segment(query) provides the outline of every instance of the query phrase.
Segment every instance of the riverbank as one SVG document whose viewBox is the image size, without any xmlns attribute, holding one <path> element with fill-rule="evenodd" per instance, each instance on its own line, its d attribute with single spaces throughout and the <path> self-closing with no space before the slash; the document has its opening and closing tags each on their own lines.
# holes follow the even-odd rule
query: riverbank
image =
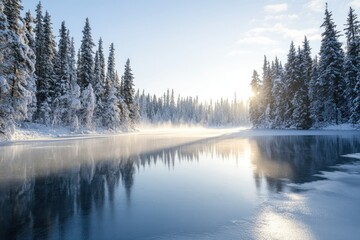
<svg viewBox="0 0 360 240">
<path fill-rule="evenodd" d="M 286 135 L 329 135 L 343 131 L 345 132 L 360 131 L 360 129 L 350 124 L 334 125 L 326 127 L 322 129 L 298 130 L 286 129 L 252 129 L 248 127 L 204 127 L 197 125 L 178 125 L 164 124 L 156 125 L 146 124 L 138 126 L 135 130 L 128 131 L 101 129 L 90 129 L 82 128 L 75 132 L 71 131 L 68 127 L 56 126 L 54 127 L 41 124 L 31 123 L 23 123 L 16 127 L 14 132 L 10 138 L 0 138 L 0 143 L 10 143 L 28 141 L 64 140 L 67 139 L 91 138 L 112 136 L 122 134 L 128 134 L 139 133 L 150 134 L 153 132 L 164 134 L 169 133 L 169 134 L 180 133 L 184 134 L 188 133 L 195 134 L 193 133 L 209 134 L 213 136 L 225 134 L 230 134 L 235 137 L 267 136 L 271 135 L 275 136 Z"/>
</svg>

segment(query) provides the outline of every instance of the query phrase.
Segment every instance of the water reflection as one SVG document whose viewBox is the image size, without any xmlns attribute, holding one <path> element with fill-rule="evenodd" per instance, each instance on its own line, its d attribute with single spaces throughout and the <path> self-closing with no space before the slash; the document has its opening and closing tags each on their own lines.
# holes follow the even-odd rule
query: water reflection
<svg viewBox="0 0 360 240">
<path fill-rule="evenodd" d="M 314 174 L 331 166 L 346 160 L 339 157 L 341 155 L 360 151 L 360 137 L 348 136 L 288 136 L 241 138 L 222 137 L 203 140 L 198 138 L 138 136 L 117 137 L 92 140 L 85 140 L 3 146 L 0 151 L 0 239 L 42 239 L 63 238 L 69 235 L 77 236 L 69 233 L 74 226 L 75 216 L 78 221 L 75 225 L 81 227 L 81 235 L 77 238 L 90 239 L 95 216 L 97 225 L 102 220 L 105 209 L 114 209 L 118 207 L 115 201 L 116 190 L 123 187 L 126 197 L 126 202 L 130 207 L 132 191 L 138 170 L 151 171 L 158 164 L 167 165 L 170 171 L 183 162 L 198 162 L 208 158 L 221 162 L 235 160 L 239 168 L 246 167 L 246 161 L 250 164 L 255 188 L 261 189 L 265 183 L 268 192 L 281 192 L 286 185 L 285 179 L 292 182 L 299 183 L 314 180 Z M 209 188 L 214 187 L 209 183 Z"/>
<path fill-rule="evenodd" d="M 329 170 L 329 167 L 349 160 L 339 157 L 349 152 L 358 152 L 360 148 L 359 136 L 276 136 L 274 137 L 257 137 L 250 140 L 253 155 L 252 161 L 255 167 L 254 172 L 254 178 L 257 186 L 259 187 L 261 183 L 261 179 L 265 178 L 268 186 L 270 190 L 281 191 L 284 185 L 284 178 L 295 183 L 302 183 L 320 178 L 313 175 L 320 171 Z"/>
</svg>

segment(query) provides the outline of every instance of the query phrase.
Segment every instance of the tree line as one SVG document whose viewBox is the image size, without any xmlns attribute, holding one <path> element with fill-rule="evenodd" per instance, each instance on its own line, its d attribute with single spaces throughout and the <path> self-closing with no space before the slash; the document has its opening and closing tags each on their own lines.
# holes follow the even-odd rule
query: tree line
<svg viewBox="0 0 360 240">
<path fill-rule="evenodd" d="M 249 124 L 248 117 L 248 105 L 246 101 L 237 99 L 236 94 L 233 99 L 224 98 L 219 99 L 221 100 L 204 102 L 200 101 L 198 97 L 181 97 L 179 94 L 176 98 L 175 96 L 174 90 L 168 90 L 163 95 L 159 96 L 147 94 L 144 91 L 140 94 L 138 90 L 135 98 L 139 104 L 141 122 L 148 123 L 170 123 L 175 125 L 182 124 L 196 124 L 208 126 L 243 126 Z"/>
<path fill-rule="evenodd" d="M 249 103 L 249 118 L 255 128 L 289 128 L 306 129 L 323 127 L 327 125 L 349 123 L 356 125 L 360 125 L 360 25 L 354 10 L 350 7 L 344 33 L 346 40 L 345 52 L 342 48 L 342 44 L 339 40 L 340 33 L 336 28 L 331 12 L 326 4 L 324 21 L 321 26 L 323 29 L 320 50 L 318 57 L 312 58 L 309 42 L 305 36 L 301 47 L 296 47 L 292 41 L 285 66 L 276 58 L 270 63 L 265 56 L 264 60 L 262 80 L 256 71 L 253 72 L 251 83 L 252 90 L 254 94 Z"/>
<path fill-rule="evenodd" d="M 135 99 L 134 79 L 130 65 L 130 59 L 126 62 L 123 74 L 120 78 L 115 66 L 115 49 L 114 44 L 110 44 L 107 65 L 105 61 L 102 38 L 98 42 L 97 48 L 94 53 L 95 44 L 92 37 L 89 19 L 86 19 L 79 51 L 75 54 L 74 40 L 63 21 L 59 33 L 59 39 L 57 43 L 52 28 L 51 16 L 46 10 L 44 15 L 41 2 L 37 5 L 35 18 L 29 10 L 23 18 L 20 13 L 23 8 L 20 0 L 0 0 L 0 105 L 0 133 L 7 135 L 12 133 L 17 123 L 24 121 L 34 122 L 52 126 L 60 125 L 68 126 L 75 132 L 80 126 L 89 129 L 99 127 L 116 130 L 133 128 L 139 118 L 138 109 Z"/>
</svg>

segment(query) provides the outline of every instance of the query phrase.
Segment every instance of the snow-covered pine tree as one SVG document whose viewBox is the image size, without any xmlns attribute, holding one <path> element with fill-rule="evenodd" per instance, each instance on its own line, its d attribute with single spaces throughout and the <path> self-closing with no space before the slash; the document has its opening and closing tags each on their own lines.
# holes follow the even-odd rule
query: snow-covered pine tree
<svg viewBox="0 0 360 240">
<path fill-rule="evenodd" d="M 134 101 L 134 96 L 135 92 L 134 85 L 134 79 L 130 65 L 130 59 L 127 59 L 125 66 L 125 69 L 123 77 L 123 93 L 124 101 L 129 111 L 130 123 L 131 127 L 135 127 L 133 126 L 138 122 L 139 118 L 139 109 L 135 106 Z"/>
<path fill-rule="evenodd" d="M 35 72 L 37 76 L 42 76 L 42 71 L 43 71 L 42 67 L 44 59 L 42 59 L 43 53 L 44 40 L 44 36 L 43 19 L 42 6 L 41 2 L 39 2 L 36 8 L 35 30 L 35 47 L 36 63 Z"/>
<path fill-rule="evenodd" d="M 10 30 L 16 34 L 19 38 L 20 43 L 22 46 L 24 54 L 26 54 L 26 58 L 32 66 L 28 66 L 28 68 L 32 68 L 35 63 L 35 57 L 34 53 L 29 45 L 32 35 L 31 29 L 27 32 L 27 27 L 20 15 L 20 12 L 23 8 L 20 0 L 4 0 L 4 14 L 6 15 L 8 24 Z M 36 99 L 34 95 L 36 90 L 35 83 L 35 77 L 34 73 L 29 74 L 24 87 L 28 91 L 27 102 L 28 108 L 26 115 L 26 120 L 31 120 L 34 110 L 36 103 Z"/>
<path fill-rule="evenodd" d="M 20 13 L 23 8 L 21 4 L 21 0 L 3 0 L 4 2 L 4 13 L 7 17 L 7 21 L 8 23 L 9 29 L 15 33 L 15 34 L 20 35 L 20 33 L 22 26 L 19 25 L 20 15 Z"/>
<path fill-rule="evenodd" d="M 96 126 L 102 126 L 102 115 L 104 106 L 103 102 L 104 94 L 104 88 L 103 84 L 100 79 L 100 71 L 99 56 L 99 52 L 97 51 L 95 52 L 94 69 L 94 84 L 95 84 L 94 88 L 94 92 L 96 100 L 94 115 Z"/>
<path fill-rule="evenodd" d="M 261 120 L 260 117 L 261 114 L 260 109 L 261 94 L 260 90 L 261 88 L 261 84 L 259 76 L 256 70 L 254 70 L 253 73 L 251 83 L 251 87 L 253 95 L 250 100 L 249 103 L 249 117 L 250 121 L 253 125 L 255 128 L 260 126 L 259 125 Z M 178 102 L 178 106 L 179 108 L 179 104 Z"/>
<path fill-rule="evenodd" d="M 44 123 L 48 124 L 51 123 L 52 116 L 52 104 L 55 97 L 56 89 L 56 81 L 55 77 L 54 65 L 56 62 L 56 46 L 55 37 L 53 34 L 51 18 L 50 14 L 46 10 L 44 18 L 44 57 L 43 55 L 44 61 L 44 68 L 43 77 L 48 83 L 48 87 L 47 91 L 48 93 L 48 97 L 47 102 L 50 110 L 49 115 L 49 119 L 44 119 Z"/>
<path fill-rule="evenodd" d="M 4 13 L 4 6 L 2 1 L 0 1 L 0 56 L 0 62 L 2 63 L 0 66 L 0 136 L 4 136 L 9 137 L 14 129 L 15 123 L 13 116 L 13 109 L 11 105 L 11 90 L 10 80 L 11 70 L 11 62 L 6 62 L 10 60 L 6 57 L 12 55 L 12 42 L 16 39 L 15 33 L 9 30 L 9 25 L 5 14 Z"/>
<path fill-rule="evenodd" d="M 351 117 L 352 123 L 357 125 L 360 126 L 360 75 L 359 73 L 357 80 L 357 82 L 355 88 L 355 94 L 356 96 L 354 100 L 353 101 L 352 113 Z"/>
<path fill-rule="evenodd" d="M 176 109 L 175 102 L 174 90 L 173 88 L 171 92 L 170 107 L 170 118 L 173 123 L 173 120 L 174 122 Z"/>
<path fill-rule="evenodd" d="M 321 125 L 324 121 L 323 115 L 324 111 L 324 106 L 322 100 L 321 101 L 322 98 L 319 93 L 320 93 L 321 87 L 319 79 L 318 59 L 316 55 L 315 57 L 312 65 L 311 76 L 309 86 L 309 90 L 310 112 L 310 116 L 312 123 L 313 127 L 320 127 Z"/>
<path fill-rule="evenodd" d="M 293 99 L 292 104 L 294 108 L 292 116 L 292 120 L 295 127 L 301 129 L 309 129 L 312 125 L 310 114 L 310 102 L 308 94 L 308 88 L 311 76 L 312 63 L 311 54 L 311 49 L 308 41 L 306 36 L 303 43 L 303 49 L 299 48 L 297 56 L 297 75 L 296 73 L 297 78 L 294 85 L 295 89 L 295 94 Z"/>
<path fill-rule="evenodd" d="M 0 134 L 10 134 L 14 128 L 16 121 L 20 121 L 26 119 L 28 110 L 27 107 L 31 98 L 31 93 L 28 89 L 28 80 L 33 76 L 34 70 L 34 65 L 29 53 L 31 50 L 27 44 L 25 34 L 22 27 L 19 23 L 20 19 L 19 15 L 17 19 L 15 19 L 14 14 L 9 12 L 14 3 L 6 0 L 7 13 L 10 14 L 11 24 L 7 21 L 6 12 L 2 1 L 0 1 L 0 59 L 2 64 L 0 66 Z M 17 0 L 16 2 L 20 4 Z"/>
<path fill-rule="evenodd" d="M 123 76 L 121 77 L 121 81 L 120 79 L 117 70 L 115 73 L 115 83 L 116 95 L 118 99 L 118 106 L 120 110 L 120 119 L 121 125 L 123 130 L 128 130 L 130 123 L 129 110 L 125 102 L 124 103 L 124 99 L 123 92 L 124 94 L 123 88 L 124 84 Z"/>
<path fill-rule="evenodd" d="M 349 15 L 348 13 L 347 23 L 345 24 L 346 28 L 344 29 L 346 38 L 346 52 L 344 68 L 345 73 L 346 91 L 346 96 L 348 104 L 347 108 L 351 111 L 345 112 L 347 113 L 344 117 L 351 120 L 352 123 L 355 123 L 359 121 L 359 119 L 356 113 L 356 108 L 354 102 L 358 95 L 356 91 L 357 79 L 360 73 L 360 24 L 357 18 L 357 15 L 354 10 L 350 6 Z"/>
<path fill-rule="evenodd" d="M 103 43 L 102 38 L 99 39 L 98 48 L 99 61 L 100 73 L 100 78 L 101 82 L 105 83 L 106 73 L 105 74 L 106 68 L 105 70 L 106 65 L 105 64 L 105 60 L 103 48 Z"/>
<path fill-rule="evenodd" d="M 93 48 L 95 45 L 92 39 L 90 23 L 88 18 L 86 18 L 86 20 L 84 28 L 82 34 L 83 32 L 83 37 L 81 42 L 80 55 L 79 73 L 78 80 L 79 85 L 81 89 L 85 89 L 89 84 L 93 84 L 93 70 L 94 60 L 93 53 L 94 55 Z"/>
<path fill-rule="evenodd" d="M 285 93 L 283 101 L 283 103 L 285 106 L 286 111 L 285 109 L 284 125 L 285 127 L 289 127 L 293 124 L 292 120 L 292 116 L 294 107 L 293 108 L 292 100 L 295 94 L 295 82 L 297 78 L 296 73 L 297 75 L 297 59 L 295 47 L 293 42 L 291 42 L 289 52 L 287 56 L 287 63 L 285 64 L 284 83 L 284 87 Z"/>
<path fill-rule="evenodd" d="M 272 67 L 269 62 L 269 61 L 266 60 L 266 57 L 264 57 L 263 74 L 262 96 L 263 104 L 263 109 L 265 110 L 264 121 L 264 126 L 267 127 L 272 127 L 273 120 L 274 116 L 273 114 L 274 108 L 274 97 L 272 93 L 273 83 L 273 76 L 272 69 L 274 69 L 274 62 L 272 62 Z"/>
<path fill-rule="evenodd" d="M 80 48 L 77 52 L 77 60 L 76 64 L 77 68 L 76 66 L 77 72 L 77 78 L 80 78 L 80 74 L 81 62 L 81 52 Z"/>
<path fill-rule="evenodd" d="M 25 15 L 24 21 L 24 25 L 26 30 L 26 33 L 25 33 L 28 43 L 28 45 L 35 53 L 36 49 L 36 44 L 35 40 L 33 27 L 34 21 L 34 20 L 33 16 L 32 16 L 30 11 L 27 11 Z"/>
<path fill-rule="evenodd" d="M 144 122 L 148 122 L 148 117 L 147 113 L 148 107 L 148 103 L 147 98 L 145 94 L 145 90 L 143 90 L 141 94 L 139 100 L 140 114 L 141 120 L 139 121 Z"/>
<path fill-rule="evenodd" d="M 96 97 L 95 118 L 96 123 L 98 126 L 102 126 L 103 122 L 103 114 L 104 106 L 106 101 L 105 96 L 105 63 L 103 49 L 102 43 L 103 44 L 101 37 L 98 44 L 98 49 L 95 54 L 94 67 L 94 92 Z"/>
<path fill-rule="evenodd" d="M 31 15 L 29 10 L 26 14 L 26 15 L 24 19 L 23 18 L 24 26 L 21 30 L 21 36 L 24 42 L 28 47 L 29 45 L 29 49 L 27 49 L 27 54 L 28 58 L 29 58 L 34 66 L 33 65 L 34 68 L 36 64 L 35 45 L 35 40 L 33 32 L 33 18 Z M 34 73 L 29 75 L 26 88 L 29 92 L 30 94 L 28 100 L 28 108 L 26 121 L 32 121 L 33 117 L 33 115 L 35 112 L 37 107 L 36 92 L 36 80 L 37 78 L 35 72 Z"/>
<path fill-rule="evenodd" d="M 64 20 L 61 25 L 60 32 L 60 37 L 58 45 L 58 51 L 56 57 L 56 63 L 54 67 L 55 77 L 55 83 L 54 85 L 55 89 L 54 96 L 52 104 L 53 112 L 53 119 L 52 123 L 55 125 L 60 124 L 68 124 L 67 120 L 68 104 L 68 96 L 70 88 L 70 41 L 69 32 L 65 25 Z"/>
<path fill-rule="evenodd" d="M 94 63 L 93 52 L 93 48 L 95 45 L 93 42 L 91 34 L 91 30 L 90 23 L 87 17 L 83 31 L 83 38 L 82 38 L 80 51 L 78 59 L 78 83 L 80 87 L 81 91 L 81 103 L 82 107 L 81 112 L 81 117 L 82 121 L 87 128 L 93 128 L 93 117 L 95 105 L 95 99 L 91 99 L 94 97 L 94 91 L 92 86 L 93 84 L 93 67 Z"/>
<path fill-rule="evenodd" d="M 44 53 L 44 32 L 42 6 L 40 1 L 36 7 L 35 32 L 35 53 L 36 57 L 35 70 L 35 74 L 37 78 L 36 85 L 36 90 L 37 108 L 33 119 L 40 122 L 44 122 L 44 116 L 49 114 L 49 111 L 44 111 L 49 108 L 47 104 L 48 94 L 47 89 L 49 88 L 48 83 L 44 78 L 44 60 L 45 62 Z"/>
<path fill-rule="evenodd" d="M 321 26 L 324 30 L 321 41 L 319 65 L 319 79 L 321 87 L 319 94 L 321 95 L 324 106 L 324 121 L 328 124 L 338 124 L 344 121 L 347 114 L 346 111 L 347 106 L 345 92 L 346 94 L 346 85 L 343 72 L 344 60 L 344 54 L 338 39 L 340 33 L 336 30 L 336 26 L 332 18 L 332 12 L 328 10 L 328 6 L 326 5 L 324 22 Z"/>
<path fill-rule="evenodd" d="M 72 38 L 70 47 L 69 68 L 70 86 L 68 97 L 68 108 L 69 106 L 67 118 L 65 122 L 69 123 L 71 131 L 77 131 L 79 127 L 78 111 L 81 109 L 80 96 L 81 93 L 79 85 L 77 83 L 77 74 L 76 65 L 75 54 L 74 39 Z"/>
<path fill-rule="evenodd" d="M 283 125 L 286 111 L 285 106 L 287 106 L 283 103 L 286 95 L 285 88 L 282 66 L 277 57 L 276 56 L 274 67 L 275 68 L 273 72 L 273 85 L 272 92 L 274 99 L 274 108 L 273 115 L 274 113 L 273 126 L 275 128 L 281 128 Z"/>
<path fill-rule="evenodd" d="M 121 122 L 121 112 L 119 108 L 119 99 L 117 95 L 116 83 L 115 62 L 115 52 L 114 45 L 113 42 L 110 46 L 110 48 L 107 67 L 108 67 L 107 71 L 106 80 L 106 89 L 105 93 L 106 99 L 106 104 L 104 110 L 104 125 L 109 129 L 115 130 L 120 128 Z"/>
<path fill-rule="evenodd" d="M 81 113 L 83 126 L 86 128 L 91 129 L 94 127 L 93 124 L 93 118 L 95 106 L 95 96 L 94 91 L 92 87 L 92 84 L 88 84 L 85 88 L 81 93 Z"/>
<path fill-rule="evenodd" d="M 37 108 L 36 119 L 40 122 L 49 125 L 51 122 L 51 109 L 52 99 L 55 91 L 54 87 L 55 83 L 54 78 L 54 59 L 56 55 L 56 46 L 55 39 L 52 32 L 51 20 L 50 16 L 48 12 L 45 13 L 45 17 L 42 16 L 42 8 L 40 2 L 37 8 L 36 33 L 36 61 L 37 91 Z"/>
</svg>

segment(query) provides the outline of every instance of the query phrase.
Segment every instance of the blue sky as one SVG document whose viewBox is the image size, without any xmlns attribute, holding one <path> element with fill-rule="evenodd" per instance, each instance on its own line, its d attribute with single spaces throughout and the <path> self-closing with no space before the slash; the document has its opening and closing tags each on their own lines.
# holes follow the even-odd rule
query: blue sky
<svg viewBox="0 0 360 240">
<path fill-rule="evenodd" d="M 261 1 L 247 0 L 89 0 L 42 0 L 43 7 L 52 15 L 54 32 L 57 36 L 61 21 L 64 19 L 79 48 L 81 35 L 86 16 L 90 19 L 94 41 L 103 38 L 106 53 L 111 42 L 115 43 L 117 69 L 122 74 L 125 61 L 129 56 L 134 71 L 136 87 L 151 93 L 162 94 L 168 87 L 183 95 L 197 95 L 202 99 L 232 97 L 236 91 L 238 95 L 248 95 L 250 81 L 253 69 L 261 70 L 264 53 L 271 59 L 277 56 L 284 62 L 291 40 L 300 45 L 304 35 L 308 36 L 314 55 L 319 51 L 321 29 L 319 27 L 322 23 L 325 0 L 297 0 L 283 1 L 265 0 Z M 339 31 L 344 28 L 349 6 L 353 6 L 358 14 L 360 11 L 360 0 L 328 0 L 329 8 L 332 12 Z M 34 12 L 37 1 L 31 0 L 23 0 L 24 9 Z"/>
</svg>

